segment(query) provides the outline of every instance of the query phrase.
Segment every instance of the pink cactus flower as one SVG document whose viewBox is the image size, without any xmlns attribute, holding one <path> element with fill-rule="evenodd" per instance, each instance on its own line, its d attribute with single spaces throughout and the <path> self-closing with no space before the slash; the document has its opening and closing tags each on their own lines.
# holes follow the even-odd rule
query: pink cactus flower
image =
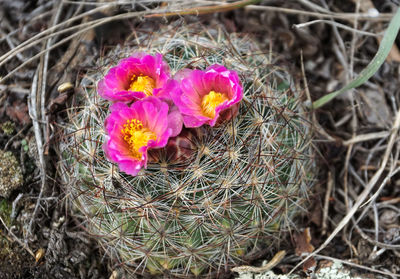
<svg viewBox="0 0 400 279">
<path fill-rule="evenodd" d="M 170 80 L 164 89 L 170 92 L 170 96 L 182 114 L 184 123 L 187 128 L 201 127 L 204 124 L 214 126 L 221 115 L 232 117 L 238 111 L 238 104 L 243 97 L 243 90 L 238 76 L 236 72 L 228 69 L 221 65 L 215 64 L 203 71 L 199 70 L 184 70 L 180 72 L 175 76 L 175 80 Z M 232 113 L 226 113 L 227 110 L 232 110 Z"/>
<path fill-rule="evenodd" d="M 147 164 L 147 150 L 165 147 L 170 137 L 177 136 L 182 129 L 182 121 L 180 113 L 176 110 L 170 111 L 168 104 L 155 97 L 148 97 L 138 101 L 129 106 L 122 102 L 115 103 L 110 108 L 111 113 L 105 121 L 106 141 L 103 146 L 106 157 L 113 162 L 117 163 L 121 171 L 133 176 L 137 175 L 141 168 L 146 168 Z"/>
<path fill-rule="evenodd" d="M 169 67 L 166 62 L 163 61 L 161 53 L 154 56 L 143 53 L 137 53 L 127 58 L 120 61 L 118 65 L 110 69 L 104 78 L 98 82 L 97 89 L 99 95 L 103 98 L 113 102 L 128 102 L 140 99 L 149 96 L 156 96 L 160 90 L 166 83 L 170 77 L 169 71 Z"/>
</svg>

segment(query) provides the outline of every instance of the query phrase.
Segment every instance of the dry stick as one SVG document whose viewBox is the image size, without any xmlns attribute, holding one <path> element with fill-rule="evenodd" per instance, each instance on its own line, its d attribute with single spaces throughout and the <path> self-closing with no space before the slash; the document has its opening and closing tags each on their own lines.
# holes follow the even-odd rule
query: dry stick
<svg viewBox="0 0 400 279">
<path fill-rule="evenodd" d="M 348 172 L 350 159 L 354 145 L 352 144 L 350 145 L 349 145 L 346 153 L 344 167 L 343 184 L 344 196 L 345 206 L 347 210 L 349 209 L 348 188 Z M 347 223 L 344 227 L 343 233 L 342 237 L 343 239 L 349 247 L 351 250 L 354 247 L 350 241 L 346 236 L 347 228 Z M 354 110 L 355 109 L 352 109 L 352 123 L 356 123 L 355 118 Z M 352 137 L 356 136 L 355 135 L 355 130 L 354 125 L 350 125 L 352 126 Z M 354 107 L 354 99 L 351 97 L 352 104 L 352 108 L 355 108 Z M 349 95 L 352 96 L 352 94 Z"/>
<path fill-rule="evenodd" d="M 31 92 L 30 96 L 30 100 L 28 102 L 29 113 L 32 120 L 37 147 L 37 150 L 39 159 L 41 183 L 40 194 L 39 192 L 38 200 L 36 203 L 35 208 L 28 227 L 28 234 L 32 233 L 31 231 L 32 225 L 39 207 L 40 201 L 43 195 L 44 190 L 46 183 L 46 167 L 43 152 L 43 146 L 41 129 L 40 129 L 37 111 L 37 98 L 38 76 L 38 70 L 37 70 L 33 79 Z"/>
<path fill-rule="evenodd" d="M 9 36 L 1 30 L 0 31 L 0 35 L 2 35 L 5 39 L 8 45 L 11 50 L 16 48 L 14 47 L 16 47 Z M 20 59 L 20 62 L 22 62 L 26 61 L 26 58 L 20 53 L 16 53 L 18 54 L 16 56 L 19 61 Z"/>
<path fill-rule="evenodd" d="M 336 140 L 327 133 L 320 125 L 317 120 L 314 110 L 311 111 L 313 126 L 315 127 L 314 130 L 324 136 L 330 141 L 335 142 Z M 303 81 L 305 89 L 304 89 L 306 94 L 307 100 L 310 104 L 312 103 L 311 99 L 312 100 L 308 85 L 307 77 L 306 77 L 304 65 L 303 60 L 303 55 L 301 50 L 301 68 L 303 79 Z"/>
<path fill-rule="evenodd" d="M 375 229 L 375 241 L 378 242 L 379 240 L 379 219 L 377 206 L 375 201 L 374 199 L 373 206 L 374 217 Z M 372 255 L 376 255 L 377 249 L 378 248 L 375 244 L 373 250 L 369 258 L 372 258 Z M 353 218 L 352 219 L 353 221 Z"/>
<path fill-rule="evenodd" d="M 298 0 L 296 1 L 311 9 L 320 12 L 328 14 L 332 14 L 332 12 L 331 11 L 316 4 L 306 0 Z"/>
<path fill-rule="evenodd" d="M 353 216 L 352 219 L 353 225 L 356 230 L 361 236 L 363 238 L 372 244 L 381 248 L 388 249 L 400 249 L 400 245 L 387 244 L 379 242 L 376 238 L 376 240 L 372 240 L 369 236 L 364 233 L 358 225 L 358 223 L 361 219 L 366 213 L 369 208 L 372 204 L 376 205 L 375 202 L 377 196 L 383 189 L 383 188 L 392 178 L 395 175 L 400 171 L 400 167 L 394 170 L 391 169 L 389 173 L 382 182 L 380 186 L 374 195 L 375 197 L 370 204 L 368 204 L 360 215 L 358 219 L 359 220 L 355 220 Z"/>
<path fill-rule="evenodd" d="M 348 173 L 351 155 L 353 150 L 354 144 L 349 144 L 346 154 L 344 168 L 343 183 L 345 202 L 347 213 L 350 207 L 349 204 L 348 194 L 349 190 L 348 185 L 349 185 L 348 178 L 349 177 Z M 352 115 L 350 123 L 351 125 L 352 139 L 356 136 L 357 127 L 358 123 L 357 118 L 355 107 L 355 101 L 354 96 L 350 91 L 349 96 L 351 106 L 351 113 Z M 355 44 L 357 38 L 355 32 L 353 32 L 352 37 L 350 52 L 349 71 L 348 76 L 348 80 L 346 80 L 346 84 L 353 79 L 354 71 L 353 73 L 354 63 Z M 351 249 L 355 249 L 354 246 L 348 238 L 346 237 L 348 228 L 346 223 L 343 230 L 343 238 L 350 248 Z M 355 30 L 358 28 L 358 21 L 356 17 L 353 24 Z M 357 2 L 355 13 L 359 15 L 359 0 Z"/>
<path fill-rule="evenodd" d="M 348 140 L 342 142 L 344 143 L 341 143 L 345 146 L 351 145 L 355 143 L 373 140 L 377 139 L 384 138 L 388 137 L 390 134 L 390 132 L 386 131 L 381 131 L 383 132 L 379 132 L 364 134 L 355 136 Z"/>
<path fill-rule="evenodd" d="M 92 6 L 102 6 L 108 4 L 116 4 L 120 5 L 135 4 L 139 5 L 150 4 L 154 4 L 155 2 L 172 3 L 174 4 L 179 3 L 183 4 L 187 0 L 180 0 L 182 1 L 176 0 L 165 0 L 161 1 L 155 0 L 142 1 L 138 3 L 132 3 L 132 0 L 128 0 L 124 1 L 120 0 L 114 1 L 108 1 L 107 3 L 101 2 L 94 2 L 76 1 L 64 0 L 63 3 L 78 5 L 78 4 Z M 210 1 L 202 0 L 204 1 L 197 0 L 193 0 L 192 3 L 207 3 L 209 4 L 210 2 L 215 3 L 222 3 L 224 2 L 218 1 Z"/>
<path fill-rule="evenodd" d="M 339 262 L 343 264 L 366 270 L 372 272 L 390 276 L 399 277 L 400 277 L 400 275 L 389 272 L 386 272 L 378 270 L 365 266 L 353 263 L 353 262 L 348 261 L 335 258 L 318 254 L 318 255 L 315 256 L 318 258 L 325 259 L 327 260 Z"/>
<path fill-rule="evenodd" d="M 377 37 L 381 36 L 383 33 L 373 33 L 365 31 L 364 31 L 354 28 L 348 26 L 331 20 L 312 20 L 314 21 L 304 22 L 306 23 L 296 24 L 292 26 L 298 29 L 306 27 L 316 23 L 325 23 L 336 26 L 336 27 L 349 31 L 362 35 L 368 36 Z"/>
<path fill-rule="evenodd" d="M 352 217 L 354 224 L 354 226 L 356 230 L 360 235 L 361 237 L 370 243 L 378 247 L 390 250 L 395 250 L 400 249 L 400 245 L 383 243 L 376 240 L 371 239 L 367 234 L 366 235 L 356 223 L 355 225 L 355 221 Z"/>
<path fill-rule="evenodd" d="M 249 5 L 244 8 L 250 10 L 271 11 L 276 12 L 280 12 L 290 14 L 301 15 L 305 15 L 320 18 L 335 19 L 348 20 L 352 20 L 357 17 L 359 21 L 363 20 L 364 21 L 390 21 L 393 17 L 394 13 L 382 13 L 378 16 L 374 16 L 367 13 L 353 14 L 355 13 L 337 13 L 325 14 L 316 12 L 304 11 L 293 9 L 277 7 L 269 6 L 253 5 Z"/>
<path fill-rule="evenodd" d="M 390 168 L 389 174 L 393 173 L 395 165 L 398 163 L 399 159 L 400 151 L 399 146 L 396 151 L 396 155 L 394 157 L 393 163 Z M 366 204 L 373 200 L 375 200 L 378 196 L 380 192 L 383 188 L 384 184 L 382 184 L 378 189 L 372 196 L 362 207 L 364 206 L 366 205 L 366 209 L 365 207 L 364 211 L 365 210 L 371 205 L 367 205 Z M 398 147 L 400 144 L 398 141 L 397 143 Z M 396 170 L 397 172 L 397 169 Z"/>
<path fill-rule="evenodd" d="M 388 174 L 385 178 L 381 184 L 378 189 L 369 200 L 368 202 L 371 201 L 368 205 L 366 205 L 357 220 L 354 220 L 354 218 L 352 218 L 353 222 L 353 226 L 357 229 L 358 225 L 357 225 L 373 204 L 376 205 L 375 201 L 378 196 L 385 186 L 395 174 L 400 171 L 400 167 L 393 169 L 396 163 L 392 163 Z M 398 148 L 397 147 L 395 156 L 392 160 L 392 162 L 396 162 L 398 161 L 400 149 Z M 386 247 L 380 246 L 378 241 L 376 240 L 374 243 L 374 245 L 384 248 L 388 248 Z M 360 235 L 364 238 L 363 233 L 359 228 Z M 397 247 L 399 248 L 400 246 L 399 244 Z M 396 246 L 392 246 L 392 247 L 396 247 Z"/>
<path fill-rule="evenodd" d="M 291 270 L 289 274 L 293 273 L 295 270 L 310 258 L 314 256 L 325 248 L 333 239 L 343 228 L 351 219 L 370 193 L 382 174 L 385 169 L 386 165 L 388 161 L 394 144 L 396 140 L 399 129 L 400 123 L 400 110 L 397 110 L 396 117 L 392 127 L 391 134 L 380 168 L 377 171 L 373 176 L 363 191 L 359 196 L 354 205 L 351 209 L 341 221 L 336 228 L 320 247 L 306 257 Z"/>
<path fill-rule="evenodd" d="M 334 173 L 332 176 L 332 171 L 329 171 L 328 174 L 327 190 L 325 196 L 323 212 L 322 225 L 322 230 L 321 234 L 324 235 L 326 235 L 327 229 L 327 223 L 329 208 L 329 201 L 334 184 Z"/>
<path fill-rule="evenodd" d="M 261 273 L 266 272 L 270 270 L 280 263 L 286 255 L 286 251 L 284 250 L 280 250 L 282 251 L 277 252 L 273 258 L 267 263 L 264 265 L 260 267 L 246 266 L 240 266 L 232 268 L 231 271 L 241 273 L 249 272 L 254 273 Z"/>
<path fill-rule="evenodd" d="M 219 12 L 225 12 L 244 7 L 248 5 L 254 4 L 259 2 L 262 0 L 242 0 L 235 2 L 226 4 L 210 6 L 205 6 L 190 8 L 185 10 L 170 12 L 154 14 L 145 16 L 146 17 L 164 17 L 173 16 L 180 15 L 178 16 L 187 15 L 198 15 Z"/>
</svg>

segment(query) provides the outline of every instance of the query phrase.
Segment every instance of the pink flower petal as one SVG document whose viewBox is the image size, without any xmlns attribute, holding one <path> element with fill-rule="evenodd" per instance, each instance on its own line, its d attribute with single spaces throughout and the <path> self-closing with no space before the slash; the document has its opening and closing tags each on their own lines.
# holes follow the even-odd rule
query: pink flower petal
<svg viewBox="0 0 400 279">
<path fill-rule="evenodd" d="M 214 64 L 203 71 L 197 70 L 184 70 L 176 74 L 175 79 L 175 83 L 169 82 L 167 86 L 171 91 L 170 95 L 174 103 L 178 108 L 182 115 L 184 124 L 187 128 L 196 127 L 206 124 L 213 126 L 217 123 L 220 113 L 230 108 L 239 102 L 243 97 L 243 90 L 237 72 L 226 69 L 223 65 Z M 215 115 L 212 119 L 203 112 L 202 104 L 204 96 L 208 95 L 212 91 L 223 94 L 229 99 L 219 104 L 215 107 Z M 232 117 L 234 113 L 226 113 L 224 117 Z"/>
<path fill-rule="evenodd" d="M 171 111 L 171 112 L 168 116 L 168 128 L 171 129 L 171 137 L 175 137 L 175 136 L 179 135 L 182 129 L 183 122 L 183 118 L 181 114 L 177 108 L 173 111 Z"/>
<path fill-rule="evenodd" d="M 106 141 L 103 145 L 103 149 L 107 158 L 111 161 L 118 164 L 121 171 L 131 175 L 136 175 L 142 167 L 146 167 L 147 163 L 147 150 L 165 147 L 172 134 L 179 134 L 182 127 L 182 122 L 180 114 L 176 108 L 169 112 L 169 105 L 156 97 L 147 97 L 136 102 L 129 106 L 121 102 L 113 104 L 110 108 L 111 113 L 105 120 Z M 125 142 L 123 129 L 128 120 L 133 120 L 135 119 L 141 122 L 145 133 L 149 131 L 155 134 L 155 140 L 150 138 L 144 146 L 130 146 L 126 140 Z M 139 160 L 137 156 L 141 153 L 143 155 Z M 136 151 L 132 151 L 133 147 Z"/>
<path fill-rule="evenodd" d="M 97 83 L 97 90 L 100 96 L 103 98 L 113 102 L 129 102 L 148 97 L 144 92 L 137 91 L 137 92 L 129 90 L 132 79 L 138 76 L 146 76 L 154 80 L 155 86 L 153 90 L 153 95 L 155 95 L 161 90 L 156 90 L 161 88 L 166 84 L 170 77 L 168 64 L 164 62 L 161 54 L 157 54 L 154 56 L 143 53 L 137 53 L 125 59 L 121 60 L 118 65 L 110 69 L 105 77 Z"/>
</svg>

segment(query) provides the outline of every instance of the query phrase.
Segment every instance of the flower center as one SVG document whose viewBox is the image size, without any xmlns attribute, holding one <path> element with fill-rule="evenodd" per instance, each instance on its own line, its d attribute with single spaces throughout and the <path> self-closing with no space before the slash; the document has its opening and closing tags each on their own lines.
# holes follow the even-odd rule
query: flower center
<svg viewBox="0 0 400 279">
<path fill-rule="evenodd" d="M 138 92 L 142 92 L 146 94 L 148 96 L 152 96 L 153 94 L 153 90 L 155 87 L 155 81 L 151 78 L 147 76 L 139 75 L 140 76 L 133 75 L 131 79 L 131 82 L 128 89 L 130 91 Z"/>
<path fill-rule="evenodd" d="M 148 129 L 149 128 L 143 127 L 142 121 L 135 119 L 130 119 L 122 126 L 124 127 L 121 131 L 124 141 L 128 143 L 131 152 L 133 157 L 141 161 L 143 154 L 138 150 L 142 147 L 147 145 L 150 140 L 156 140 L 156 134 Z"/>
<path fill-rule="evenodd" d="M 214 118 L 215 116 L 215 108 L 223 102 L 228 100 L 228 97 L 223 93 L 219 93 L 214 91 L 210 91 L 209 94 L 205 95 L 202 100 L 201 107 L 203 115 L 210 118 Z"/>
</svg>

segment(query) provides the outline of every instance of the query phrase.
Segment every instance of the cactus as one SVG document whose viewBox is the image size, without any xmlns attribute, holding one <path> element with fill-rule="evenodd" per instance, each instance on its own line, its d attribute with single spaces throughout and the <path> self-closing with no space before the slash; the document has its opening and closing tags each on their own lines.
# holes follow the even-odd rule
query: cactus
<svg viewBox="0 0 400 279">
<path fill-rule="evenodd" d="M 313 162 L 309 127 L 306 116 L 302 109 L 302 97 L 286 70 L 272 65 L 271 57 L 263 54 L 250 38 L 236 34 L 227 34 L 221 29 L 200 30 L 194 26 L 179 28 L 174 26 L 151 35 L 147 33 L 139 34 L 132 46 L 118 47 L 99 60 L 97 69 L 88 72 L 81 82 L 82 93 L 68 111 L 69 118 L 60 148 L 62 156 L 60 171 L 76 213 L 83 217 L 88 231 L 96 237 L 109 255 L 133 273 L 168 274 L 172 276 L 212 276 L 226 272 L 232 267 L 242 263 L 247 255 L 263 245 L 276 246 L 281 232 L 296 228 L 293 218 L 304 206 L 313 175 L 311 169 Z M 243 83 L 244 95 L 237 117 L 215 127 L 205 126 L 194 129 L 186 129 L 176 138 L 171 139 L 166 148 L 152 151 L 147 168 L 134 177 L 118 171 L 118 167 L 106 159 L 101 147 L 104 141 L 104 120 L 108 114 L 109 103 L 96 94 L 96 83 L 118 60 L 138 51 L 163 54 L 173 73 L 186 67 L 203 69 L 212 64 L 219 63 L 238 72 Z"/>
</svg>

